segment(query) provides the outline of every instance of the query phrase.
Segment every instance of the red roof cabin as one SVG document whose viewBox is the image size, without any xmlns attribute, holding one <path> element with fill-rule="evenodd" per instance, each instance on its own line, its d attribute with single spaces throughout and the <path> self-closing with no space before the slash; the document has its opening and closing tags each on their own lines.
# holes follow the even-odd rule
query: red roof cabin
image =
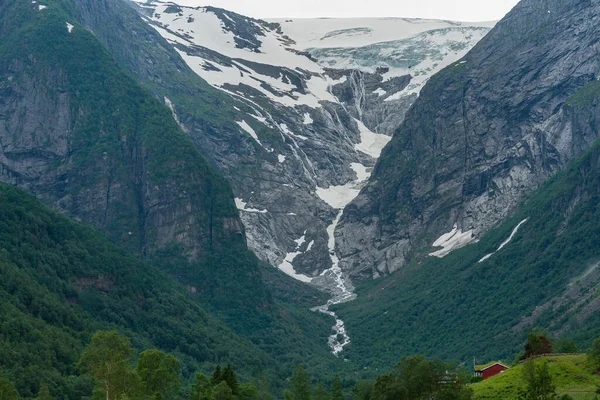
<svg viewBox="0 0 600 400">
<path fill-rule="evenodd" d="M 509 367 L 499 362 L 493 362 L 483 365 L 479 365 L 475 366 L 475 376 L 480 377 L 485 380 L 501 373 L 509 369 Z"/>
</svg>

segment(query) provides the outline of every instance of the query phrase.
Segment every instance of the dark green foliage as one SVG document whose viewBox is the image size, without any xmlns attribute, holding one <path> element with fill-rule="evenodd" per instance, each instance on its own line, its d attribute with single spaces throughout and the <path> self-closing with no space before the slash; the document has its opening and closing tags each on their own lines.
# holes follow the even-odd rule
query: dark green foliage
<svg viewBox="0 0 600 400">
<path fill-rule="evenodd" d="M 331 399 L 334 400 L 344 400 L 343 388 L 341 384 L 340 379 L 338 375 L 336 375 L 333 382 L 332 386 Z"/>
<path fill-rule="evenodd" d="M 580 345 L 588 346 L 592 338 L 600 336 L 599 313 L 588 313 L 586 318 L 578 319 L 576 304 L 566 297 L 563 308 L 556 310 L 551 307 L 533 323 L 514 328 L 537 307 L 563 294 L 572 284 L 576 285 L 593 260 L 597 259 L 600 234 L 600 147 L 597 143 L 582 157 L 575 161 L 522 204 L 513 217 L 481 238 L 478 243 L 456 251 L 442 259 L 432 257 L 410 264 L 383 281 L 363 283 L 356 301 L 337 306 L 337 310 L 352 334 L 353 342 L 344 355 L 351 360 L 366 360 L 368 367 L 381 368 L 392 363 L 392 358 L 418 351 L 432 356 L 469 362 L 473 356 L 487 360 L 509 358 L 522 346 L 530 327 L 541 327 L 552 331 L 564 328 L 563 335 L 573 338 Z M 479 259 L 496 250 L 518 223 L 527 219 L 509 245 L 480 264 Z M 600 293 L 592 291 L 588 301 L 594 301 Z M 574 307 L 568 314 L 563 311 Z"/>
<path fill-rule="evenodd" d="M 50 393 L 48 386 L 45 382 L 40 385 L 40 389 L 38 393 L 37 400 L 53 400 L 53 398 Z"/>
<path fill-rule="evenodd" d="M 174 356 L 166 354 L 158 350 L 154 349 L 144 351 L 140 354 L 135 372 L 140 379 L 142 391 L 145 395 L 154 400 L 164 400 L 173 399 L 175 395 L 179 392 L 181 383 L 180 370 L 180 362 Z"/>
<path fill-rule="evenodd" d="M 531 331 L 528 336 L 524 354 L 522 358 L 529 358 L 537 355 L 548 354 L 553 353 L 553 346 L 550 338 L 548 338 L 546 334 L 534 331 Z"/>
<path fill-rule="evenodd" d="M 233 394 L 230 387 L 228 386 L 226 382 L 223 381 L 217 385 L 213 388 L 213 399 L 216 400 L 235 400 L 236 398 Z"/>
<path fill-rule="evenodd" d="M 195 380 L 192 389 L 190 400 L 210 400 L 212 396 L 212 383 L 206 376 L 201 373 L 196 373 Z"/>
<path fill-rule="evenodd" d="M 371 399 L 372 392 L 373 388 L 373 382 L 369 381 L 358 381 L 352 390 L 352 400 L 367 400 Z"/>
<path fill-rule="evenodd" d="M 578 352 L 577 345 L 573 340 L 564 338 L 559 340 L 554 343 L 554 350 L 552 350 L 556 353 L 563 354 L 573 354 Z"/>
<path fill-rule="evenodd" d="M 222 381 L 226 382 L 229 387 L 234 395 L 239 395 L 239 385 L 236 377 L 231 365 L 228 364 L 223 371 L 222 375 L 221 376 Z"/>
<path fill-rule="evenodd" d="M 215 386 L 221 382 L 223 381 L 222 373 L 220 365 L 217 365 L 217 366 L 214 371 L 211 379 L 211 383 L 214 387 Z"/>
<path fill-rule="evenodd" d="M 19 400 L 19 394 L 13 382 L 5 378 L 0 376 L 0 400 Z"/>
<path fill-rule="evenodd" d="M 294 372 L 292 376 L 290 381 L 291 397 L 294 400 L 311 400 L 311 388 L 309 376 L 308 374 L 302 365 L 298 365 L 294 368 Z"/>
<path fill-rule="evenodd" d="M 4 368 L 8 378 L 14 381 L 22 395 L 33 398 L 39 390 L 40 378 L 48 383 L 51 393 L 59 398 L 80 399 L 92 390 L 89 378 L 77 377 L 75 364 L 90 336 L 99 327 L 115 327 L 130 335 L 136 347 L 158 347 L 181 357 L 184 376 L 189 376 L 201 365 L 213 365 L 221 359 L 233 360 L 248 376 L 257 367 L 274 376 L 278 376 L 268 367 L 276 364 L 249 342 L 234 334 L 222 324 L 203 311 L 181 286 L 164 274 L 109 244 L 107 240 L 91 228 L 80 226 L 41 205 L 37 199 L 15 188 L 0 184 L 0 323 L 0 366 Z"/>
<path fill-rule="evenodd" d="M 592 371 L 596 372 L 600 371 L 600 337 L 593 342 L 592 346 L 587 353 L 587 360 L 588 366 Z"/>
<path fill-rule="evenodd" d="M 421 399 L 468 400 L 472 398 L 472 391 L 465 386 L 466 382 L 463 375 L 454 367 L 437 360 L 429 361 L 421 356 L 403 358 L 397 366 L 394 372 L 378 377 L 373 388 L 371 399 L 376 400 L 417 400 Z"/>
</svg>

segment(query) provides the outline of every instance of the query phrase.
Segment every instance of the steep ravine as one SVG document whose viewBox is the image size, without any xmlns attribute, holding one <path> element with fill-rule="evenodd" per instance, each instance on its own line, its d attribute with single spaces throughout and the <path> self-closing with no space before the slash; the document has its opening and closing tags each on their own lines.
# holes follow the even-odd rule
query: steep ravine
<svg viewBox="0 0 600 400">
<path fill-rule="evenodd" d="M 138 1 L 138 11 L 175 51 L 187 66 L 176 71 L 141 62 L 128 54 L 124 63 L 159 97 L 169 106 L 200 152 L 230 180 L 250 247 L 260 258 L 300 281 L 307 282 L 332 294 L 331 305 L 353 298 L 352 285 L 340 268 L 335 233 L 344 209 L 360 192 L 381 152 L 427 79 L 445 66 L 460 58 L 481 39 L 493 24 L 466 24 L 443 21 L 392 19 L 262 21 L 212 7 L 193 7 L 157 1 Z M 347 340 L 342 321 L 338 320 L 334 332 L 344 339 L 330 341 L 336 354 Z M 351 29 L 365 27 L 359 31 L 372 33 L 358 39 Z M 172 78 L 183 74 L 187 82 L 183 86 Z M 345 28 L 352 28 L 342 35 L 330 33 Z M 312 26 L 306 29 L 297 27 L 306 23 Z M 319 308 L 328 312 L 329 304 Z"/>
</svg>

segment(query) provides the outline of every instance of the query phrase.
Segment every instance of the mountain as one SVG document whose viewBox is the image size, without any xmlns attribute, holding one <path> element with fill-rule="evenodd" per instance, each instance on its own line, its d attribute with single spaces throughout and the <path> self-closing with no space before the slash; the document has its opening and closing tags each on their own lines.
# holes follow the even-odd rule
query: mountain
<svg viewBox="0 0 600 400">
<path fill-rule="evenodd" d="M 474 356 L 479 360 L 512 359 L 523 346 L 530 329 L 545 329 L 555 338 L 570 338 L 577 341 L 580 349 L 586 349 L 600 333 L 598 310 L 600 306 L 600 276 L 598 243 L 600 239 L 600 141 L 518 206 L 513 215 L 498 227 L 483 235 L 478 242 L 457 250 L 443 258 L 434 257 L 412 262 L 388 277 L 359 287 L 357 300 L 337 307 L 336 311 L 345 322 L 353 341 L 344 353 L 347 358 L 360 360 L 372 368 L 392 363 L 401 355 L 421 353 L 431 356 L 470 362 Z M 597 109 L 599 91 L 593 102 Z M 579 110 L 587 108 L 590 104 L 580 104 Z"/>
<path fill-rule="evenodd" d="M 248 248 L 232 190 L 225 178 L 204 158 L 174 119 L 172 111 L 119 64 L 126 56 L 139 57 L 145 53 L 129 50 L 139 45 L 149 49 L 148 69 L 162 65 L 176 68 L 179 57 L 152 28 L 145 24 L 131 6 L 119 0 L 47 0 L 42 3 L 20 0 L 10 0 L 0 4 L 0 150 L 0 180 L 27 190 L 49 206 L 80 222 L 94 227 L 112 242 L 143 261 L 145 266 L 159 269 L 178 279 L 185 287 L 193 302 L 238 335 L 235 340 L 274 363 L 273 384 L 277 386 L 299 360 L 311 360 L 326 372 L 339 361 L 330 355 L 327 343 L 333 321 L 330 317 L 311 312 L 309 308 L 326 300 L 315 289 L 298 286 L 279 271 L 264 273 L 265 267 Z M 173 85 L 185 86 L 196 95 L 206 92 L 204 97 L 194 97 L 207 113 L 221 109 L 210 102 L 221 95 L 198 78 L 187 87 L 183 74 L 181 80 L 171 79 Z M 103 40 L 115 38 L 108 33 L 115 25 L 139 39 L 129 41 L 122 35 L 120 48 L 104 46 Z M 157 288 L 156 296 L 175 296 Z M 104 13 L 88 13 L 97 7 L 104 7 Z M 135 332 L 137 328 L 124 322 L 122 326 Z M 202 319 L 196 318 L 188 323 L 202 325 Z M 282 284 L 290 287 L 289 293 L 281 292 Z M 227 362 L 228 354 L 223 353 L 219 361 Z M 241 366 L 253 364 L 244 360 Z"/>
<path fill-rule="evenodd" d="M 335 234 L 342 268 L 352 276 L 377 277 L 398 270 L 408 262 L 430 254 L 441 258 L 457 248 L 478 240 L 488 231 L 512 215 L 517 204 L 589 147 L 597 137 L 597 128 L 592 122 L 596 112 L 593 104 L 582 109 L 574 108 L 568 99 L 577 94 L 583 97 L 596 86 L 600 65 L 592 54 L 600 34 L 597 24 L 592 23 L 599 10 L 597 3 L 588 1 L 547 1 L 523 0 L 482 40 L 462 59 L 452 64 L 430 79 L 382 155 L 369 182 L 358 197 L 346 209 Z"/>
</svg>

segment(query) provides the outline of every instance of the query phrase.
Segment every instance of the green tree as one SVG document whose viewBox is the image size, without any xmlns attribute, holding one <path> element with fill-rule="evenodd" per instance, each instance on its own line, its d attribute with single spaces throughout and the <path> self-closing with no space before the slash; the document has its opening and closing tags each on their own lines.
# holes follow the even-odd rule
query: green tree
<svg viewBox="0 0 600 400">
<path fill-rule="evenodd" d="M 262 373 L 260 374 L 259 374 L 255 381 L 258 394 L 258 398 L 261 400 L 272 400 L 272 397 L 270 393 L 270 386 L 269 381 L 266 375 Z"/>
<path fill-rule="evenodd" d="M 343 388 L 341 384 L 340 379 L 338 375 L 336 375 L 333 382 L 332 387 L 332 392 L 331 399 L 334 400 L 344 400 Z"/>
<path fill-rule="evenodd" d="M 192 391 L 190 396 L 190 400 L 211 400 L 213 396 L 213 393 L 211 381 L 202 373 L 197 373 L 195 377 L 194 383 L 192 387 Z"/>
<path fill-rule="evenodd" d="M 536 365 L 535 359 L 530 359 L 525 362 L 523 373 L 523 377 L 527 383 L 526 388 L 520 395 L 520 400 L 553 400 L 557 398 L 556 389 L 555 385 L 553 384 L 551 375 L 550 375 L 547 362 L 541 362 Z"/>
<path fill-rule="evenodd" d="M 128 368 L 128 362 L 134 351 L 131 346 L 129 338 L 120 335 L 115 331 L 106 332 L 104 331 L 99 331 L 92 338 L 91 343 L 84 349 L 77 366 L 82 370 L 92 375 L 96 380 L 100 382 L 104 391 L 107 400 L 120 400 L 121 396 L 129 389 L 131 389 L 131 374 Z"/>
<path fill-rule="evenodd" d="M 237 396 L 239 393 L 239 385 L 236 377 L 231 365 L 228 364 L 223 371 L 221 377 L 222 381 L 225 381 L 227 384 L 231 389 L 233 394 Z"/>
<path fill-rule="evenodd" d="M 40 388 L 38 392 L 37 400 L 53 400 L 53 398 L 50 393 L 48 386 L 44 381 L 40 386 Z"/>
<path fill-rule="evenodd" d="M 394 373 L 388 373 L 390 374 L 385 374 L 378 377 L 377 378 L 372 391 L 372 400 L 398 400 L 406 398 L 405 390 L 401 386 L 396 377 Z"/>
<path fill-rule="evenodd" d="M 573 340 L 567 339 L 560 339 L 555 343 L 554 348 L 554 352 L 557 353 L 564 354 L 568 354 L 577 353 L 578 349 L 576 344 Z"/>
<path fill-rule="evenodd" d="M 592 346 L 587 354 L 587 363 L 589 368 L 594 372 L 600 371 L 600 337 L 594 341 Z"/>
<path fill-rule="evenodd" d="M 216 365 L 218 366 L 216 367 L 211 378 L 211 383 L 213 386 L 217 386 L 218 384 L 222 382 L 222 374 L 220 365 Z"/>
<path fill-rule="evenodd" d="M 294 398 L 292 392 L 288 389 L 287 388 L 284 392 L 284 400 L 294 400 Z"/>
<path fill-rule="evenodd" d="M 179 390 L 181 385 L 180 368 L 180 362 L 173 355 L 168 355 L 161 351 L 154 349 L 143 351 L 140 355 L 137 366 L 136 371 L 141 381 L 142 387 L 144 394 L 155 400 L 161 400 L 172 399 Z"/>
<path fill-rule="evenodd" d="M 373 387 L 373 382 L 369 381 L 358 381 L 352 390 L 352 400 L 370 400 L 372 395 Z"/>
<path fill-rule="evenodd" d="M 314 400 L 327 400 L 331 399 L 330 395 L 322 384 L 318 384 L 314 392 L 313 399 Z"/>
<path fill-rule="evenodd" d="M 291 378 L 291 392 L 293 400 L 311 400 L 311 388 L 308 374 L 304 368 L 301 365 L 297 365 L 294 369 L 293 374 Z"/>
<path fill-rule="evenodd" d="M 372 391 L 371 400 L 413 400 L 424 399 L 447 400 L 470 400 L 474 394 L 466 385 L 467 380 L 456 366 L 447 364 L 437 360 L 427 360 L 422 356 L 404 357 L 397 366 L 394 372 L 378 377 Z"/>
<path fill-rule="evenodd" d="M 224 381 L 222 381 L 222 382 L 215 386 L 213 390 L 213 399 L 216 400 L 232 400 L 236 399 L 236 395 L 235 397 L 231 389 L 228 384 Z"/>
<path fill-rule="evenodd" d="M 250 383 L 244 383 L 239 385 L 239 392 L 238 396 L 240 400 L 265 400 L 264 398 L 260 396 L 259 392 L 256 386 Z"/>
<path fill-rule="evenodd" d="M 9 380 L 3 377 L 0 377 L 0 400 L 18 400 L 20 397 L 18 392 L 14 384 Z"/>
<path fill-rule="evenodd" d="M 531 331 L 528 336 L 527 341 L 525 348 L 525 358 L 528 358 L 537 355 L 553 353 L 553 347 L 552 343 L 550 339 L 545 332 Z"/>
</svg>

